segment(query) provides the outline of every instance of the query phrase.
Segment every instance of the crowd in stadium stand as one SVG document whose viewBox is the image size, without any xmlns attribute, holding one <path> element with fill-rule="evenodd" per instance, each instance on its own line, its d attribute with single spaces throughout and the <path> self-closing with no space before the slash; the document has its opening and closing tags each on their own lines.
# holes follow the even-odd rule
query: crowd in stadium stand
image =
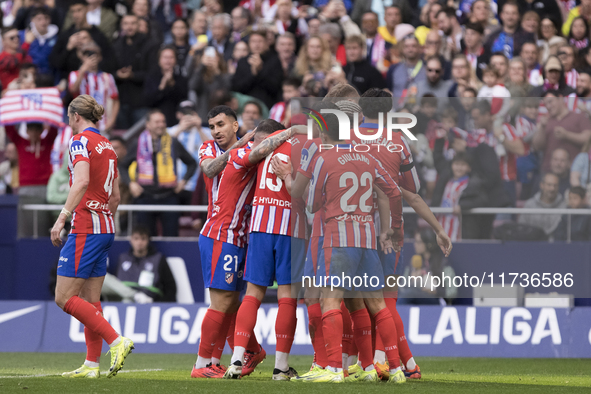
<svg viewBox="0 0 591 394">
<path fill-rule="evenodd" d="M 66 105 L 77 95 L 90 94 L 106 109 L 100 127 L 118 150 L 124 204 L 208 204 L 202 174 L 195 161 L 200 144 L 212 138 L 207 126 L 207 112 L 216 105 L 229 105 L 239 114 L 240 136 L 255 128 L 262 119 L 272 118 L 289 127 L 291 120 L 290 101 L 297 97 L 323 97 L 338 84 L 351 84 L 360 94 L 371 88 L 384 88 L 393 93 L 393 110 L 417 114 L 417 125 L 411 130 L 418 140 L 410 145 L 421 180 L 421 196 L 434 207 L 452 207 L 455 213 L 440 215 L 453 239 L 507 237 L 517 233 L 532 239 L 591 239 L 588 216 L 567 220 L 559 215 L 513 217 L 467 214 L 467 210 L 477 207 L 586 208 L 591 198 L 591 57 L 590 42 L 591 0 L 375 0 L 371 1 L 331 0 L 187 0 L 7 0 L 0 2 L 1 18 L 0 82 L 3 95 L 7 90 L 57 86 Z M 57 133 L 23 126 L 0 132 L 0 193 L 17 193 L 23 202 L 60 202 L 59 188 L 65 184 L 63 159 L 71 131 L 66 126 Z M 138 214 L 137 220 L 150 226 L 152 234 L 173 235 L 198 230 L 205 219 L 200 212 L 185 218 L 174 212 Z M 138 156 L 149 137 L 160 139 L 164 156 L 181 161 L 178 166 L 160 167 L 148 184 L 139 182 L 154 165 Z M 131 138 L 124 133 L 149 114 L 147 124 Z M 117 232 L 127 234 L 127 214 L 120 212 Z M 25 217 L 21 235 L 30 235 L 32 224 Z M 40 215 L 40 235 L 45 235 L 49 226 Z"/>
</svg>

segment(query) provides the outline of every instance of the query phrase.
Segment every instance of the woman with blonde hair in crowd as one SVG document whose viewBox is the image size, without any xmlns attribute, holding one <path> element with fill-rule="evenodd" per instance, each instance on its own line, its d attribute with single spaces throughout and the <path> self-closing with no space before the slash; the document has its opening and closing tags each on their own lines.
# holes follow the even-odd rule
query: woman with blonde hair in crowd
<svg viewBox="0 0 591 394">
<path fill-rule="evenodd" d="M 200 57 L 195 58 L 195 63 L 196 69 L 191 75 L 188 85 L 189 89 L 189 99 L 196 103 L 198 116 L 203 120 L 207 120 L 207 114 L 211 108 L 210 103 L 210 98 L 215 90 L 222 90 L 227 91 L 231 90 L 231 81 L 232 75 L 227 72 L 227 64 L 224 59 L 222 54 L 216 51 L 211 51 L 211 53 L 205 53 Z"/>
<path fill-rule="evenodd" d="M 308 94 L 316 90 L 316 85 L 322 85 L 322 83 L 333 66 L 337 64 L 333 58 L 327 43 L 319 37 L 313 36 L 306 41 L 301 48 L 298 55 L 293 72 L 294 77 L 302 78 L 302 87 Z"/>
<path fill-rule="evenodd" d="M 475 23 L 482 25 L 484 32 L 484 37 L 488 36 L 493 30 L 497 28 L 499 23 L 495 16 L 496 12 L 492 11 L 491 4 L 488 0 L 475 0 L 471 5 L 470 9 L 469 20 L 470 22 Z"/>
<path fill-rule="evenodd" d="M 475 71 L 472 67 L 470 62 L 464 54 L 458 54 L 453 57 L 451 69 L 452 79 L 455 83 L 450 90 L 450 97 L 462 97 L 462 94 L 466 88 L 470 87 L 477 91 L 482 87 L 482 83 L 477 79 Z"/>
<path fill-rule="evenodd" d="M 442 8 L 442 5 L 436 2 L 430 2 L 425 5 L 421 11 L 420 21 L 424 24 L 416 28 L 415 35 L 419 41 L 420 45 L 425 45 L 427 38 L 428 33 L 432 30 L 434 31 L 438 31 L 438 24 L 437 15 Z"/>
</svg>

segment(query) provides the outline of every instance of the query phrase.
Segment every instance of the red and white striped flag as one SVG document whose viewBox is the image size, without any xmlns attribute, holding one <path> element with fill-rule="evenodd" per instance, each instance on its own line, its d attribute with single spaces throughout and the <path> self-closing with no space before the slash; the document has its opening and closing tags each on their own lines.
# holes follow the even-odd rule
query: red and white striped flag
<svg viewBox="0 0 591 394">
<path fill-rule="evenodd" d="M 6 92 L 5 96 L 0 100 L 0 124 L 5 125 L 18 124 L 22 122 L 31 123 L 48 123 L 57 127 L 61 127 L 64 125 L 63 118 L 63 105 L 58 88 L 40 88 L 38 89 L 10 90 Z"/>
</svg>

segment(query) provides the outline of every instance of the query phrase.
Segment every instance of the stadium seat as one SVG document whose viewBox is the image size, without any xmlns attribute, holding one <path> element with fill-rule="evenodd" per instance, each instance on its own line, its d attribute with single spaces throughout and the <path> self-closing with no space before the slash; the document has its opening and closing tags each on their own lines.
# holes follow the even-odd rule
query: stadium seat
<svg viewBox="0 0 591 394">
<path fill-rule="evenodd" d="M 186 268 L 185 263 L 183 259 L 178 257 L 168 257 L 167 261 L 176 283 L 177 291 L 176 299 L 177 297 L 177 303 L 184 304 L 191 304 L 195 303 L 194 297 Z"/>
</svg>

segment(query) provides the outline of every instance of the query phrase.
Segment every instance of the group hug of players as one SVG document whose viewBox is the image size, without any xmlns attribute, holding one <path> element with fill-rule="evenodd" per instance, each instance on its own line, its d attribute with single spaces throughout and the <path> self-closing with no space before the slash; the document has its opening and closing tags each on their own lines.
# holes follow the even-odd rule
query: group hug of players
<svg viewBox="0 0 591 394">
<path fill-rule="evenodd" d="M 327 114 L 314 128 L 314 139 L 308 139 L 306 125 L 293 125 L 288 129 L 271 119 L 262 121 L 254 131 L 237 140 L 238 122 L 230 107 L 220 106 L 211 110 L 207 118 L 213 139 L 201 145 L 199 156 L 209 195 L 208 218 L 201 232 L 199 242 L 205 286 L 210 289 L 211 305 L 203 320 L 197 361 L 191 373 L 191 377 L 236 379 L 250 374 L 267 355 L 254 334 L 258 310 L 268 287 L 277 282 L 278 312 L 275 325 L 276 352 L 273 380 L 313 382 L 374 381 L 383 380 L 403 384 L 407 378 L 420 379 L 421 372 L 412 355 L 405 337 L 403 323 L 396 309 L 397 290 L 386 286 L 386 279 L 395 275 L 403 241 L 402 198 L 436 230 L 440 247 L 448 256 L 452 243 L 418 193 L 419 182 L 408 145 L 401 133 L 394 133 L 390 141 L 385 135 L 365 141 L 353 135 L 350 141 L 340 141 L 337 115 Z M 392 109 L 392 95 L 379 89 L 372 89 L 359 97 L 341 101 L 328 97 L 313 109 L 318 113 L 325 109 L 340 109 L 353 119 L 353 113 L 360 113 L 360 135 L 375 136 L 381 122 L 378 118 Z M 315 354 L 311 370 L 299 376 L 289 365 L 288 358 L 295 335 L 297 298 L 302 286 L 302 278 L 316 278 L 303 289 L 308 312 L 310 334 Z M 330 286 L 332 277 L 361 277 L 365 274 L 379 280 L 360 286 L 345 282 L 336 288 Z M 219 363 L 226 340 L 234 352 L 227 368 Z M 306 211 L 314 213 L 312 229 L 309 235 Z M 241 303 L 238 299 L 245 281 L 247 290 Z M 354 149 L 354 145 L 366 143 L 370 149 Z M 384 148 L 394 145 L 401 149 L 375 149 L 379 145 Z"/>
<path fill-rule="evenodd" d="M 250 374 L 267 355 L 253 333 L 259 307 L 268 287 L 276 282 L 279 307 L 275 325 L 276 351 L 273 379 L 311 382 L 376 381 L 382 379 L 396 384 L 421 377 L 421 372 L 412 355 L 405 337 L 403 323 L 396 309 L 397 288 L 383 287 L 396 273 L 403 240 L 402 198 L 435 230 L 439 246 L 448 256 L 452 248 L 451 241 L 419 194 L 419 184 L 408 145 L 400 132 L 375 138 L 386 121 L 378 118 L 392 109 L 392 95 L 379 89 L 370 89 L 361 96 L 339 101 L 330 94 L 313 109 L 318 113 L 338 109 L 355 119 L 364 119 L 357 129 L 368 141 L 356 136 L 350 141 L 340 141 L 337 115 L 327 114 L 314 127 L 313 139 L 308 138 L 306 125 L 293 125 L 288 129 L 274 120 L 263 120 L 254 131 L 237 140 L 238 122 L 234 110 L 225 106 L 214 107 L 207 116 L 213 140 L 205 142 L 199 150 L 200 163 L 209 194 L 208 218 L 201 232 L 199 243 L 204 283 L 210 292 L 211 304 L 202 322 L 198 357 L 191 373 L 191 377 L 236 379 Z M 87 351 L 85 362 L 79 369 L 62 374 L 68 378 L 100 378 L 99 363 L 103 340 L 110 346 L 111 362 L 107 377 L 115 376 L 134 347 L 133 340 L 120 336 L 103 317 L 100 296 L 107 265 L 107 256 L 114 239 L 113 217 L 120 201 L 116 155 L 109 141 L 98 132 L 97 125 L 105 111 L 91 96 L 83 95 L 73 100 L 68 109 L 69 122 L 74 134 L 69 144 L 70 193 L 51 232 L 52 244 L 62 246 L 61 233 L 67 220 L 71 220 L 71 231 L 61 252 L 57 271 L 56 304 L 83 324 Z M 314 361 L 310 371 L 300 376 L 290 367 L 288 358 L 295 335 L 297 300 L 304 277 L 315 279 L 303 289 L 308 312 L 310 334 L 314 350 Z M 335 288 L 328 277 L 378 277 L 378 282 L 361 285 L 345 283 Z M 226 340 L 233 351 L 230 365 L 226 368 L 219 363 Z M 309 236 L 306 210 L 314 214 L 312 230 Z M 246 281 L 246 293 L 241 303 L 239 297 Z M 366 144 L 371 149 L 355 149 L 356 144 Z"/>
</svg>

